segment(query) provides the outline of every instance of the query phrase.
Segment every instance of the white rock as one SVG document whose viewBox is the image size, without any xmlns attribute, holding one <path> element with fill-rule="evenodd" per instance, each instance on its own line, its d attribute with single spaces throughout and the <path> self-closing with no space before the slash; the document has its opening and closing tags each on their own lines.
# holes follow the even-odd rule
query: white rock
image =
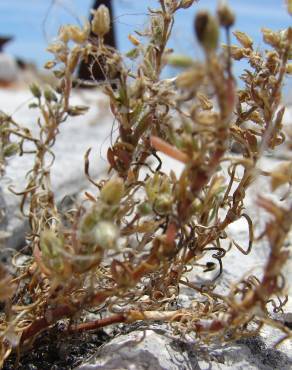
<svg viewBox="0 0 292 370">
<path fill-rule="evenodd" d="M 11 55 L 4 53 L 0 52 L 0 82 L 13 82 L 17 80 L 18 78 L 18 74 L 19 72 L 17 64 L 15 60 Z"/>
<path fill-rule="evenodd" d="M 292 363 L 292 359 L 283 353 L 266 345 L 260 337 L 249 338 L 225 345 L 216 345 L 204 346 L 197 343 L 187 343 L 177 338 L 171 337 L 164 327 L 159 327 L 157 324 L 154 328 L 143 331 L 134 331 L 124 335 L 120 335 L 98 349 L 96 354 L 90 359 L 79 366 L 75 370 L 178 370 L 256 370 L 260 369 L 265 370 L 286 370 L 291 369 Z"/>
</svg>

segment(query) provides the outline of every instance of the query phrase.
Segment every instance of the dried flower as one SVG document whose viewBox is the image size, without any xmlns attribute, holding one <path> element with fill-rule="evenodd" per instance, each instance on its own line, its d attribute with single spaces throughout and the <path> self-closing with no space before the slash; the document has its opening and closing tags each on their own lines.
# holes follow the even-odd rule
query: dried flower
<svg viewBox="0 0 292 370">
<path fill-rule="evenodd" d="M 292 162 L 287 161 L 280 164 L 272 171 L 271 176 L 271 188 L 273 191 L 275 190 L 279 187 L 287 183 L 291 182 L 292 178 Z"/>
<path fill-rule="evenodd" d="M 239 31 L 232 32 L 236 38 L 244 48 L 252 49 L 253 45 L 253 41 L 252 40 L 246 33 Z"/>
<path fill-rule="evenodd" d="M 265 42 L 270 45 L 275 47 L 279 47 L 281 39 L 280 34 L 277 32 L 275 32 L 267 28 L 262 28 L 263 37 Z"/>
<path fill-rule="evenodd" d="M 89 33 L 89 29 L 87 26 L 84 30 L 79 27 L 74 25 L 67 25 L 61 27 L 59 33 L 59 38 L 62 42 L 67 43 L 71 40 L 78 44 L 81 44 L 85 42 L 88 38 Z"/>
</svg>

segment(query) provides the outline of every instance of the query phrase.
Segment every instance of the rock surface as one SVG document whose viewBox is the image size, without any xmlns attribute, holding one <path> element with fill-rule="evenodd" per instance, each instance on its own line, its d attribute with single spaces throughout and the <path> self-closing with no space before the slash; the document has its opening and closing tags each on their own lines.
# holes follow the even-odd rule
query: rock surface
<svg viewBox="0 0 292 370">
<path fill-rule="evenodd" d="M 168 332 L 158 327 L 149 330 L 141 331 L 134 331 L 126 335 L 120 335 L 100 348 L 92 358 L 82 365 L 78 366 L 75 370 L 169 370 L 240 370 L 289 370 L 292 366 L 292 359 L 282 352 L 267 346 L 261 337 L 243 339 L 234 343 L 222 346 L 201 346 L 198 344 L 189 344 L 170 336 Z"/>
</svg>

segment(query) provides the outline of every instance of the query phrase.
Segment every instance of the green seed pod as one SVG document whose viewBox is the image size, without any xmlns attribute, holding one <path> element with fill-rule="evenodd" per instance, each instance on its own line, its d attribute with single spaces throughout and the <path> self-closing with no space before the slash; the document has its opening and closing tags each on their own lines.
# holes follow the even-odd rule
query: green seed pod
<svg viewBox="0 0 292 370">
<path fill-rule="evenodd" d="M 87 212 L 83 217 L 81 220 L 79 227 L 78 234 L 79 238 L 82 243 L 92 244 L 96 244 L 95 229 L 97 225 L 100 220 L 100 213 L 95 207 L 87 211 Z"/>
<path fill-rule="evenodd" d="M 185 55 L 173 54 L 166 56 L 166 61 L 169 65 L 180 68 L 185 68 L 190 67 L 194 65 L 194 63 L 193 59 Z"/>
<path fill-rule="evenodd" d="M 3 150 L 3 153 L 4 157 L 9 157 L 14 155 L 17 154 L 17 153 L 19 149 L 19 145 L 16 143 L 11 143 L 7 145 L 6 145 Z"/>
<path fill-rule="evenodd" d="M 218 24 L 217 20 L 206 11 L 201 11 L 197 13 L 195 20 L 195 30 L 197 38 L 200 43 L 207 53 L 216 49 L 218 45 L 219 31 Z"/>
<path fill-rule="evenodd" d="M 120 178 L 115 177 L 106 182 L 101 191 L 100 195 L 102 200 L 109 205 L 115 205 L 119 203 L 122 198 L 124 194 L 125 189 L 124 188 L 124 183 L 122 179 Z"/>
<path fill-rule="evenodd" d="M 41 92 L 40 88 L 34 83 L 30 85 L 30 90 L 34 97 L 38 98 L 38 100 L 41 96 L 42 95 Z"/>
<path fill-rule="evenodd" d="M 57 102 L 57 97 L 53 91 L 49 88 L 46 88 L 44 91 L 44 96 L 47 102 L 51 102 L 53 101 Z"/>
<path fill-rule="evenodd" d="M 109 9 L 104 5 L 100 5 L 94 13 L 93 19 L 91 24 L 92 26 L 92 32 L 96 34 L 97 36 L 102 37 L 109 32 L 110 28 L 110 16 Z"/>
</svg>

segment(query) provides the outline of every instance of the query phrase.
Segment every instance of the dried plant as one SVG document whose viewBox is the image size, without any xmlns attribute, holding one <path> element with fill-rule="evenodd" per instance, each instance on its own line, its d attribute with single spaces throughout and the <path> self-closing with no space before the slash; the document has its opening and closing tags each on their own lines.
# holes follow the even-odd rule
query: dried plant
<svg viewBox="0 0 292 370">
<path fill-rule="evenodd" d="M 196 0 L 160 0 L 159 10 L 149 9 L 150 24 L 148 30 L 128 36 L 134 47 L 125 57 L 116 50 L 104 44 L 103 37 L 111 28 L 107 7 L 100 6 L 94 14 L 92 22 L 80 27 L 68 25 L 61 28 L 57 41 L 48 47 L 54 58 L 46 64 L 60 81 L 56 89 L 47 88 L 43 91 L 35 84 L 30 89 L 36 100 L 30 107 L 40 112 L 38 137 L 19 125 L 9 115 L 1 114 L 1 172 L 5 169 L 6 157 L 19 151 L 22 156 L 28 151 L 34 154 L 35 161 L 23 191 L 15 193 L 22 197 L 21 210 L 29 219 L 30 229 L 27 239 L 31 255 L 12 277 L 1 271 L 0 298 L 6 305 L 0 319 L 1 365 L 14 348 L 23 349 L 43 331 L 48 329 L 61 320 L 67 319 L 67 330 L 72 332 L 90 330 L 118 323 L 157 320 L 168 322 L 179 335 L 189 335 L 208 341 L 218 338 L 223 341 L 257 333 L 265 322 L 283 330 L 283 340 L 291 336 L 291 331 L 285 326 L 272 320 L 267 305 L 278 296 L 280 306 L 273 301 L 279 311 L 283 306 L 286 286 L 282 268 L 288 258 L 284 243 L 292 223 L 291 205 L 284 207 L 260 195 L 257 206 L 270 213 L 271 218 L 258 240 L 266 238 L 271 248 L 262 279 L 251 276 L 234 283 L 227 295 L 218 294 L 215 289 L 218 279 L 224 270 L 224 256 L 234 247 L 244 255 L 249 254 L 256 239 L 252 219 L 245 210 L 245 192 L 258 176 L 270 177 L 271 192 L 285 184 L 292 184 L 291 162 L 287 161 L 271 172 L 263 171 L 258 166 L 259 160 L 267 150 L 272 150 L 285 141 L 282 122 L 285 109 L 281 103 L 281 92 L 286 72 L 291 74 L 291 56 L 292 28 L 277 32 L 262 29 L 264 41 L 269 47 L 266 52 L 255 51 L 251 38 L 243 32 L 233 31 L 239 45 L 230 45 L 230 30 L 236 19 L 227 5 L 220 5 L 215 16 L 206 11 L 198 12 L 193 28 L 205 55 L 203 63 L 173 53 L 167 46 L 177 10 L 190 8 Z M 85 203 L 62 213 L 57 207 L 50 183 L 50 170 L 54 162 L 54 143 L 58 139 L 59 127 L 68 117 L 83 114 L 88 108 L 70 105 L 70 94 L 75 81 L 74 73 L 81 60 L 87 61 L 90 56 L 99 63 L 107 79 L 104 91 L 109 97 L 112 114 L 118 123 L 119 135 L 107 152 L 109 178 L 98 182 L 90 177 L 90 148 L 85 155 L 85 174 L 98 191 L 98 195 L 85 192 Z M 227 226 L 242 218 L 246 220 L 249 232 L 249 246 L 242 247 L 226 233 Z M 162 172 L 160 152 L 184 164 L 181 174 Z M 170 304 L 179 298 L 182 285 L 194 290 L 192 306 L 176 309 Z M 246 58 L 250 66 L 241 77 L 244 85 L 238 90 L 232 71 L 232 62 Z M 213 283 L 203 286 L 187 279 L 192 269 L 203 275 L 207 271 L 218 270 Z M 161 79 L 161 71 L 168 63 L 180 68 L 179 74 L 173 79 Z M 82 321 L 87 308 L 103 313 L 104 318 L 91 322 Z M 219 49 L 218 42 L 220 26 L 226 34 L 227 45 Z M 233 155 L 229 149 L 236 142 L 241 154 Z M 133 70 L 128 68 L 127 57 L 135 61 Z M 210 256 L 209 262 L 202 262 L 205 256 Z"/>
</svg>

